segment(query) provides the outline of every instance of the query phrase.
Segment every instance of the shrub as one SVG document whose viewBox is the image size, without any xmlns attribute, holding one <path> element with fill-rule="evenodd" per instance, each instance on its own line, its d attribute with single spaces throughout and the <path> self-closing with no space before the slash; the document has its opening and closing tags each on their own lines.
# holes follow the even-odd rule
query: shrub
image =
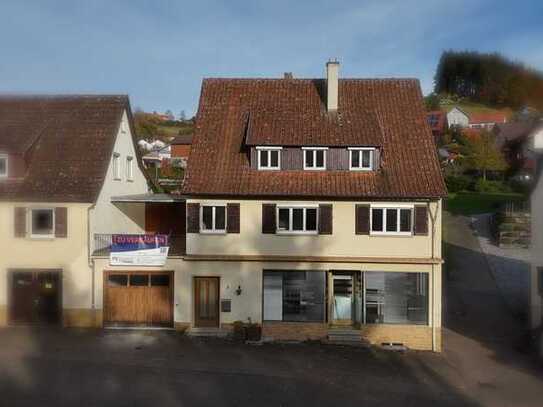
<svg viewBox="0 0 543 407">
<path fill-rule="evenodd" d="M 449 193 L 453 193 L 462 191 L 467 189 L 471 182 L 470 178 L 466 176 L 456 176 L 450 175 L 445 177 L 445 180 L 447 187 Z"/>
<path fill-rule="evenodd" d="M 482 179 L 478 179 L 474 186 L 475 192 L 486 193 L 506 193 L 511 192 L 511 188 L 505 183 L 501 181 L 491 181 Z"/>
</svg>

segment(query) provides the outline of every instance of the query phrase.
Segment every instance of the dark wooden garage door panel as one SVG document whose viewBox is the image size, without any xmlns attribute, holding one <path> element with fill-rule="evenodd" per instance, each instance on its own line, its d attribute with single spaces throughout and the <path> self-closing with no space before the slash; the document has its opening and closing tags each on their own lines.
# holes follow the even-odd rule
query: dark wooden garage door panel
<svg viewBox="0 0 543 407">
<path fill-rule="evenodd" d="M 105 323 L 120 323 L 127 324 L 173 326 L 173 275 L 169 273 L 122 273 L 110 272 L 105 275 L 104 319 Z"/>
<path fill-rule="evenodd" d="M 42 323 L 58 323 L 60 318 L 61 299 L 60 288 L 60 271 L 36 270 L 13 270 L 11 274 L 10 309 L 10 322 L 15 323 L 44 324 Z"/>
</svg>

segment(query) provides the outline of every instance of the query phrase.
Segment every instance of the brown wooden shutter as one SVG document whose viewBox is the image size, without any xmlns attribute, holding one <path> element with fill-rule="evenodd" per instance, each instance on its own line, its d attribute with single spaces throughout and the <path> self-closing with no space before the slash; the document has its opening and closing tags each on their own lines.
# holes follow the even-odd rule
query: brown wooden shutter
<svg viewBox="0 0 543 407">
<path fill-rule="evenodd" d="M 187 215 L 187 233 L 200 233 L 200 203 L 189 203 L 186 205 Z"/>
<path fill-rule="evenodd" d="M 276 234 L 276 204 L 262 204 L 262 234 Z"/>
<path fill-rule="evenodd" d="M 373 170 L 376 171 L 380 169 L 381 165 L 381 152 L 379 148 L 376 148 L 374 151 L 374 157 Z"/>
<path fill-rule="evenodd" d="M 319 234 L 326 234 L 331 235 L 333 232 L 333 204 L 319 204 L 319 223 L 318 227 L 319 231 Z"/>
<path fill-rule="evenodd" d="M 68 227 L 67 222 L 68 222 L 67 217 L 67 207 L 55 207 L 55 237 L 60 238 L 67 238 L 67 231 Z"/>
<path fill-rule="evenodd" d="M 357 204 L 355 207 L 355 233 L 361 235 L 368 235 L 370 231 L 370 206 L 368 205 Z"/>
<path fill-rule="evenodd" d="M 227 203 L 227 233 L 240 233 L 240 203 Z"/>
<path fill-rule="evenodd" d="M 26 216 L 27 210 L 23 207 L 14 207 L 14 236 L 17 238 L 22 238 L 26 236 Z"/>
<path fill-rule="evenodd" d="M 415 205 L 414 234 L 416 235 L 428 235 L 428 210 L 426 205 Z"/>
</svg>

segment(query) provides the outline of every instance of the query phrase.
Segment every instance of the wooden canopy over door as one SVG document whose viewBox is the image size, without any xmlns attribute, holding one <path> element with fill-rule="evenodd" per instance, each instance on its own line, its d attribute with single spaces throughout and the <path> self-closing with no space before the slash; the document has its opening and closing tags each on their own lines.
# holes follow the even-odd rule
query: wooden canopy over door
<svg viewBox="0 0 543 407">
<path fill-rule="evenodd" d="M 162 326 L 169 327 L 173 326 L 173 272 L 153 272 L 137 271 L 125 272 L 107 271 L 104 275 L 104 323 L 109 324 L 145 326 Z"/>
<path fill-rule="evenodd" d="M 195 291 L 194 295 L 195 307 L 195 327 L 219 327 L 219 277 L 195 277 Z"/>
<path fill-rule="evenodd" d="M 37 324 L 55 324 L 60 321 L 61 299 L 61 282 L 59 270 L 14 270 L 10 273 L 11 281 L 9 316 L 10 323 Z"/>
</svg>

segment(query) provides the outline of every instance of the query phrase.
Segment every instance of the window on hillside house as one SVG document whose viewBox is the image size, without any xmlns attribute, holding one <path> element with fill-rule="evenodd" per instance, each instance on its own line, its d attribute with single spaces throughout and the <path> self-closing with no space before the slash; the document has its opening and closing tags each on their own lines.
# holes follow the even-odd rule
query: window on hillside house
<svg viewBox="0 0 543 407">
<path fill-rule="evenodd" d="M 202 233 L 225 233 L 226 229 L 226 205 L 221 205 L 217 206 L 203 205 L 201 208 L 201 224 L 200 228 Z"/>
<path fill-rule="evenodd" d="M 374 148 L 349 148 L 350 160 L 350 170 L 373 170 L 374 152 Z"/>
<path fill-rule="evenodd" d="M 31 237 L 54 237 L 54 209 L 31 209 L 30 213 L 31 221 Z"/>
<path fill-rule="evenodd" d="M 280 170 L 280 159 L 281 147 L 257 147 L 258 161 L 258 170 Z"/>
<path fill-rule="evenodd" d="M 264 271 L 263 282 L 263 317 L 265 321 L 310 322 L 323 322 L 325 319 L 325 310 L 326 272 L 322 271 Z"/>
<path fill-rule="evenodd" d="M 129 156 L 126 159 L 126 177 L 128 181 L 133 181 L 133 157 Z"/>
<path fill-rule="evenodd" d="M 277 233 L 317 233 L 317 207 L 293 207 L 279 206 L 277 209 Z"/>
<path fill-rule="evenodd" d="M 413 207 L 399 208 L 371 207 L 371 234 L 386 234 L 411 235 L 412 231 L 412 219 Z"/>
<path fill-rule="evenodd" d="M 114 152 L 113 157 L 112 167 L 114 181 L 115 180 L 120 180 L 121 178 L 120 159 L 120 154 Z"/>
<path fill-rule="evenodd" d="M 371 324 L 377 323 L 400 324 L 428 324 L 428 273 L 373 272 L 365 272 L 364 323 Z"/>
<path fill-rule="evenodd" d="M 1 154 L 0 155 L 0 178 L 7 177 L 8 175 L 8 160 L 7 155 Z"/>
<path fill-rule="evenodd" d="M 326 152 L 327 148 L 303 148 L 304 154 L 304 170 L 326 170 Z"/>
</svg>

